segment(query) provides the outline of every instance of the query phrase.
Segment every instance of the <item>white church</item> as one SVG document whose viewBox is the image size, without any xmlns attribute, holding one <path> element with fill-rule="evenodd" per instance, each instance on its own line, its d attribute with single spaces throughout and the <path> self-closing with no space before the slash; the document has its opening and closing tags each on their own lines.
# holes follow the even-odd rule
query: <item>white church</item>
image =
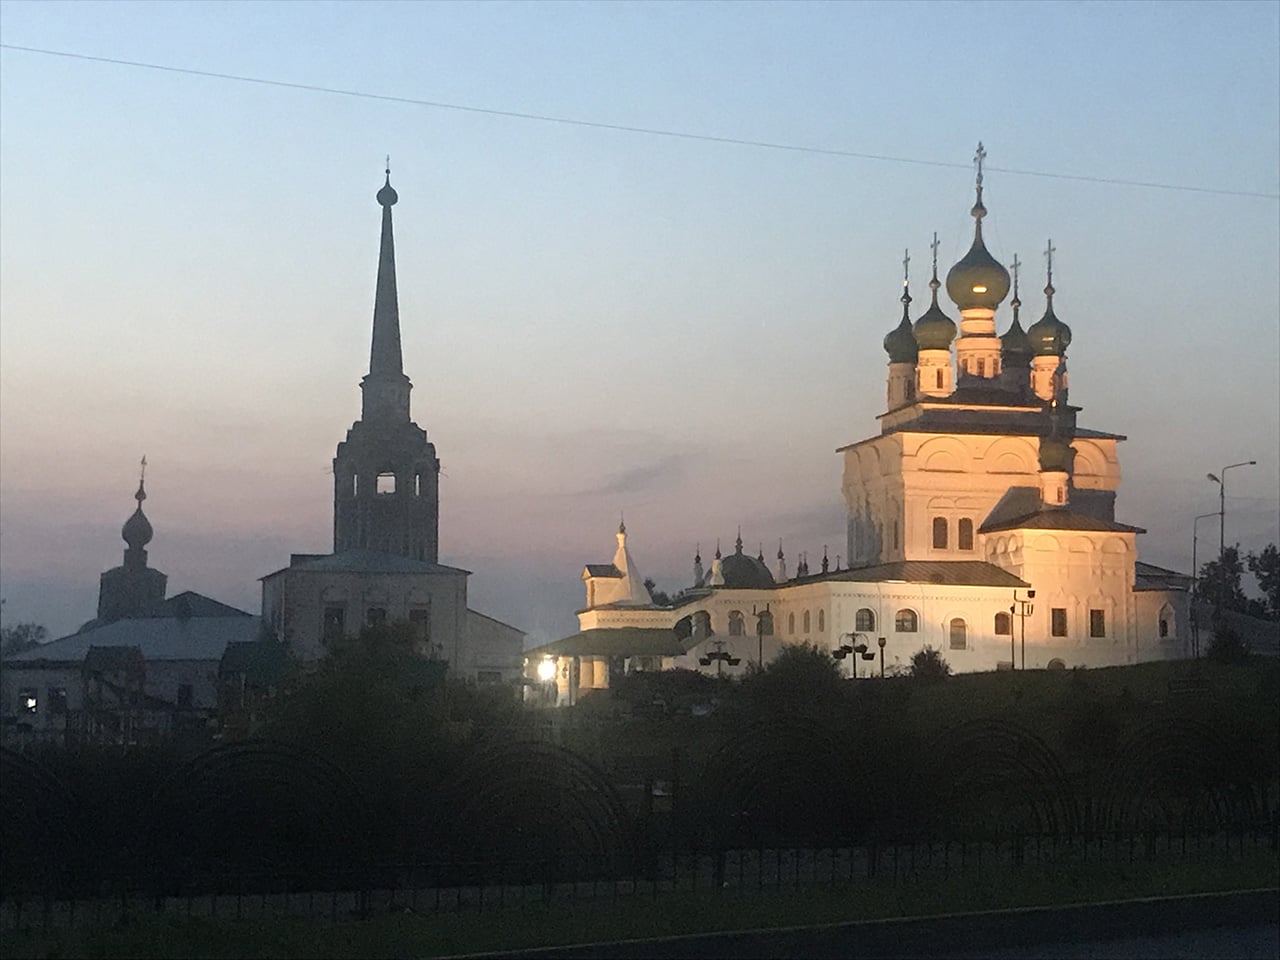
<svg viewBox="0 0 1280 960">
<path fill-rule="evenodd" d="M 1016 255 L 1011 273 L 988 252 L 983 237 L 982 148 L 979 144 L 973 244 L 946 275 L 946 293 L 959 315 L 958 323 L 940 305 L 935 234 L 929 307 L 913 323 L 904 268 L 901 321 L 883 340 L 888 357 L 886 405 L 877 434 L 838 449 L 844 460 L 842 492 L 848 510 L 846 569 L 824 557 L 815 573 L 804 558 L 789 572 L 781 546 L 773 564 L 743 552 L 740 533 L 732 553 L 694 560 L 691 582 L 670 604 L 655 604 L 632 558 L 623 524 L 612 563 L 585 566 L 586 604 L 578 613 L 580 632 L 526 652 L 526 675 L 547 684 L 548 697 L 563 706 L 608 683 L 618 671 L 687 668 L 731 676 L 772 658 L 787 644 L 808 642 L 831 650 L 851 677 L 902 666 L 925 645 L 939 650 L 955 672 L 1110 666 L 1189 655 L 1189 577 L 1139 561 L 1136 540 L 1141 529 L 1116 520 L 1115 503 L 1120 477 L 1118 434 L 1076 425 L 1079 408 L 1069 403 L 1066 358 L 1072 330 L 1054 314 L 1051 242 L 1043 316 L 1023 330 Z M 1012 289 L 1010 324 L 997 336 L 996 312 Z"/>
</svg>

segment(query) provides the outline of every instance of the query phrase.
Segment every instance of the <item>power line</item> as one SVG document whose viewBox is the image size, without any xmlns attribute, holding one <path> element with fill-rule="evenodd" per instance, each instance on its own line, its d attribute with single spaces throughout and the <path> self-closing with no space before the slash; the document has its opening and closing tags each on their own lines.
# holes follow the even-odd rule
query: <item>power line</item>
<svg viewBox="0 0 1280 960">
<path fill-rule="evenodd" d="M 509 118 L 678 139 L 838 157 L 968 170 L 969 164 L 751 139 L 637 126 L 576 118 L 507 110 L 287 81 L 40 48 L 0 42 L 0 48 L 27 53 L 150 70 L 341 96 Z M 1195 186 L 1118 178 L 1071 174 L 990 166 L 989 170 L 1013 175 L 1186 192 L 1274 200 L 1280 200 L 1280 194 Z"/>
</svg>

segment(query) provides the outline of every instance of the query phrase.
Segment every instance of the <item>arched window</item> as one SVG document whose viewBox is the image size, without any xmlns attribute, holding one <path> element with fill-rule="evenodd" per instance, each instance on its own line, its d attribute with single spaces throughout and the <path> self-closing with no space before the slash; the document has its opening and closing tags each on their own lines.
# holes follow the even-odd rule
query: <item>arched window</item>
<svg viewBox="0 0 1280 960">
<path fill-rule="evenodd" d="M 819 608 L 817 620 L 817 628 L 819 632 L 824 632 L 826 628 L 825 625 L 825 610 Z"/>
<path fill-rule="evenodd" d="M 948 546 L 948 522 L 946 518 L 942 517 L 935 517 L 932 522 L 932 544 L 934 549 L 946 549 Z"/>
<path fill-rule="evenodd" d="M 1158 635 L 1160 639 L 1170 639 L 1176 636 L 1176 623 L 1174 611 L 1171 605 L 1165 604 L 1160 611 L 1158 622 Z"/>
<path fill-rule="evenodd" d="M 705 611 L 697 611 L 692 616 L 693 637 L 697 640 L 705 639 L 713 633 L 710 614 Z"/>
<path fill-rule="evenodd" d="M 862 632 L 874 632 L 876 628 L 875 623 L 875 615 L 873 611 L 867 608 L 860 608 L 855 615 L 855 631 Z"/>
<path fill-rule="evenodd" d="M 980 378 L 985 376 L 985 359 L 980 357 L 977 361 L 977 374 Z"/>
<path fill-rule="evenodd" d="M 1012 635 L 1012 619 L 1011 614 L 1004 612 L 995 613 L 994 624 L 994 633 L 999 636 L 1008 636 Z"/>
<path fill-rule="evenodd" d="M 728 614 L 728 634 L 731 636 L 741 636 L 745 635 L 744 621 L 743 614 L 739 611 L 734 610 Z"/>
<path fill-rule="evenodd" d="M 974 530 L 972 518 L 961 518 L 958 522 L 958 532 L 957 537 L 959 550 L 973 551 L 974 545 Z"/>
<path fill-rule="evenodd" d="M 895 619 L 895 628 L 896 632 L 905 633 L 914 633 L 918 631 L 918 619 L 917 615 L 913 610 L 907 609 L 901 609 L 897 611 Z"/>
<path fill-rule="evenodd" d="M 810 612 L 806 610 L 803 613 L 803 633 L 808 634 L 810 631 Z"/>
<path fill-rule="evenodd" d="M 794 611 L 788 614 L 788 632 L 790 635 L 794 635 L 796 631 L 796 624 Z"/>
<path fill-rule="evenodd" d="M 965 621 L 960 618 L 954 618 L 950 621 L 949 628 L 949 633 L 950 649 L 955 650 L 962 650 L 967 648 L 967 630 Z"/>
</svg>

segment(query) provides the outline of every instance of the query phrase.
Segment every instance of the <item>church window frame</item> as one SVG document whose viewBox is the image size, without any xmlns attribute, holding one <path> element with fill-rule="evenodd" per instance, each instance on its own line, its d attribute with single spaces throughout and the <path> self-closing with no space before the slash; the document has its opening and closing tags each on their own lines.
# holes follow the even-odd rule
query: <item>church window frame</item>
<svg viewBox="0 0 1280 960">
<path fill-rule="evenodd" d="M 744 614 L 737 610 L 731 610 L 728 615 L 728 635 L 732 637 L 746 636 Z"/>
<path fill-rule="evenodd" d="M 986 377 L 986 363 L 985 358 L 977 358 L 977 375 L 980 377 Z"/>
<path fill-rule="evenodd" d="M 821 633 L 826 631 L 825 609 L 819 608 L 817 615 L 817 631 Z"/>
<path fill-rule="evenodd" d="M 1012 617 L 1012 613 L 1001 611 L 995 614 L 993 628 L 995 636 L 1012 636 L 1013 632 Z"/>
<path fill-rule="evenodd" d="M 381 496 L 394 495 L 397 491 L 397 478 L 393 471 L 383 471 L 376 475 L 375 482 L 375 493 Z"/>
<path fill-rule="evenodd" d="M 768 610 L 764 610 L 757 614 L 758 628 L 760 636 L 774 636 L 774 621 L 772 613 Z"/>
<path fill-rule="evenodd" d="M 876 631 L 876 620 L 875 613 L 869 608 L 860 608 L 855 612 L 854 625 L 855 632 L 871 633 Z"/>
<path fill-rule="evenodd" d="M 1050 613 L 1051 626 L 1050 635 L 1056 638 L 1064 638 L 1069 636 L 1069 632 L 1067 612 L 1067 608 L 1051 608 Z"/>
<path fill-rule="evenodd" d="M 1162 640 L 1170 640 L 1176 638 L 1176 616 L 1173 607 L 1166 603 L 1159 612 L 1157 620 L 1157 628 L 1158 638 Z"/>
<path fill-rule="evenodd" d="M 1089 611 L 1089 635 L 1091 639 L 1101 639 L 1107 637 L 1106 620 L 1106 609 L 1092 608 Z"/>
<path fill-rule="evenodd" d="M 944 375 L 942 369 L 938 368 L 936 371 L 936 388 L 940 390 L 944 389 Z"/>
<path fill-rule="evenodd" d="M 892 522 L 892 549 L 895 551 L 899 550 L 900 546 L 900 528 L 899 521 L 895 518 Z"/>
<path fill-rule="evenodd" d="M 431 622 L 431 605 L 429 602 L 415 605 L 409 609 L 407 619 L 412 631 L 415 644 L 419 653 L 424 655 L 431 653 L 431 641 L 432 637 Z"/>
<path fill-rule="evenodd" d="M 794 635 L 796 631 L 796 625 L 795 612 L 788 613 L 788 635 Z"/>
<path fill-rule="evenodd" d="M 386 607 L 367 607 L 365 619 L 365 625 L 370 628 L 384 626 L 388 619 Z"/>
<path fill-rule="evenodd" d="M 414 496 L 419 498 L 422 494 L 422 484 L 423 478 L 421 473 L 414 473 Z"/>
<path fill-rule="evenodd" d="M 958 520 L 957 529 L 957 549 L 964 551 L 972 551 L 974 548 L 974 524 L 971 518 L 964 517 Z"/>
<path fill-rule="evenodd" d="M 937 516 L 933 518 L 932 525 L 932 545 L 934 550 L 944 550 L 948 549 L 949 536 L 949 523 L 946 517 Z"/>
<path fill-rule="evenodd" d="M 340 642 L 345 636 L 346 603 L 327 603 L 322 610 L 321 637 L 323 643 Z"/>
<path fill-rule="evenodd" d="M 811 626 L 810 611 L 806 610 L 803 613 L 803 633 L 807 635 L 811 632 Z"/>
<path fill-rule="evenodd" d="M 964 650 L 968 648 L 967 623 L 963 618 L 955 617 L 950 620 L 948 625 L 949 649 L 954 650 Z"/>
<path fill-rule="evenodd" d="M 898 610 L 895 616 L 895 632 L 900 633 L 914 633 L 918 632 L 919 626 L 919 618 L 916 612 L 909 608 L 903 608 Z"/>
</svg>

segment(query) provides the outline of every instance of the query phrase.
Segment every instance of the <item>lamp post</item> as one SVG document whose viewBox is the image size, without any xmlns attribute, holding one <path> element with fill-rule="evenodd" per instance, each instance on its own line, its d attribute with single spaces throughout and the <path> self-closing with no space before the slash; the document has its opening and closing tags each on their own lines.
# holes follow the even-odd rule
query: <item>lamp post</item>
<svg viewBox="0 0 1280 960">
<path fill-rule="evenodd" d="M 847 639 L 851 642 L 843 643 L 833 651 L 832 656 L 838 660 L 842 660 L 847 656 L 853 656 L 853 678 L 857 679 L 858 659 L 875 660 L 875 654 L 869 651 L 869 645 L 865 640 L 859 641 L 859 637 L 864 635 L 854 632 L 839 635 L 841 640 Z"/>
<path fill-rule="evenodd" d="M 1225 479 L 1227 470 L 1248 465 L 1256 465 L 1256 461 L 1251 460 L 1230 464 L 1220 469 L 1218 476 L 1211 473 L 1207 474 L 1207 478 L 1219 485 L 1220 499 L 1219 517 L 1220 521 L 1220 540 L 1219 563 L 1223 564 L 1225 549 Z"/>
<path fill-rule="evenodd" d="M 1192 589 L 1190 617 L 1192 636 L 1193 655 L 1198 659 L 1199 651 L 1198 617 L 1196 609 L 1199 575 L 1197 562 L 1198 530 L 1198 524 L 1201 520 L 1219 516 L 1216 512 L 1196 516 L 1193 521 Z"/>
<path fill-rule="evenodd" d="M 1035 589 L 1029 589 L 1025 598 L 1019 598 L 1015 588 L 1014 593 L 1014 605 L 1010 609 L 1010 613 L 1019 617 L 1021 629 L 1021 669 L 1025 672 L 1025 619 L 1034 612 L 1033 600 L 1035 596 Z M 1013 646 L 1013 637 L 1011 632 L 1011 665 L 1014 659 Z"/>
<path fill-rule="evenodd" d="M 879 649 L 880 659 L 880 676 L 883 680 L 885 671 L 885 665 L 884 654 L 886 643 L 886 637 L 880 636 L 877 641 Z"/>
<path fill-rule="evenodd" d="M 763 641 L 764 629 L 766 618 L 771 618 L 770 607 L 767 603 L 762 611 L 757 611 L 753 605 L 753 614 L 756 618 L 757 622 L 758 656 L 758 667 L 763 670 Z M 772 627 L 770 632 L 772 636 Z"/>
<path fill-rule="evenodd" d="M 725 641 L 717 640 L 712 643 L 716 647 L 715 651 L 709 653 L 699 659 L 699 663 L 704 666 L 708 666 L 715 661 L 717 665 L 717 678 L 721 677 L 723 666 L 726 662 L 731 667 L 740 665 L 740 658 L 734 657 L 724 649 Z"/>
</svg>

